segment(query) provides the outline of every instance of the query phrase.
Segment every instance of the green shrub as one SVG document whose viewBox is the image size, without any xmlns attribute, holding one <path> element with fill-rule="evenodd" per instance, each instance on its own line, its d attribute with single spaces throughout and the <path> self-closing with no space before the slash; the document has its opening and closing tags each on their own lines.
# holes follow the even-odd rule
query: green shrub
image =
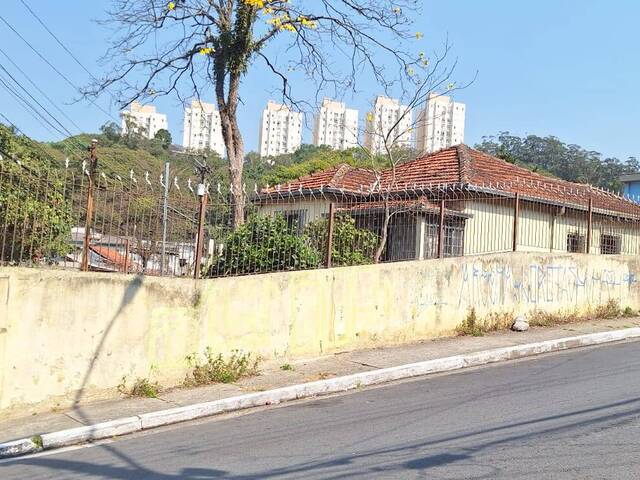
<svg viewBox="0 0 640 480">
<path fill-rule="evenodd" d="M 130 396 L 156 398 L 160 392 L 161 388 L 158 382 L 153 382 L 146 378 L 137 378 L 136 380 L 130 389 L 126 387 L 127 379 L 125 375 L 117 388 L 119 392 L 125 395 Z"/>
<path fill-rule="evenodd" d="M 332 252 L 332 265 L 337 266 L 363 265 L 373 263 L 373 259 L 378 242 L 378 236 L 370 230 L 357 228 L 355 224 L 355 219 L 347 214 L 339 214 L 334 217 Z M 304 229 L 304 233 L 309 239 L 314 248 L 324 255 L 327 249 L 328 227 L 328 221 L 325 217 L 308 224 Z"/>
<path fill-rule="evenodd" d="M 196 354 L 189 355 L 187 358 L 191 371 L 185 380 L 185 385 L 189 386 L 204 385 L 212 383 L 232 383 L 244 377 L 256 375 L 258 371 L 259 358 L 253 358 L 250 353 L 243 353 L 239 351 L 234 351 L 230 357 L 225 361 L 222 354 L 214 355 L 211 349 L 207 347 L 204 354 L 204 361 Z"/>
<path fill-rule="evenodd" d="M 320 254 L 309 242 L 307 237 L 296 235 L 282 215 L 270 216 L 251 215 L 246 222 L 228 235 L 223 243 L 224 247 L 221 256 L 213 259 L 205 274 L 210 277 L 238 274 L 261 273 L 279 271 L 309 269 L 318 267 L 320 263 Z"/>
</svg>

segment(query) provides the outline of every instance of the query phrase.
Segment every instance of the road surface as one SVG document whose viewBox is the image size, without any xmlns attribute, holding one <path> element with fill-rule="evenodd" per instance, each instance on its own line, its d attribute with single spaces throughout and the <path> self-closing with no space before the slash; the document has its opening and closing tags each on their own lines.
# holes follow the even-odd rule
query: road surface
<svg viewBox="0 0 640 480">
<path fill-rule="evenodd" d="M 116 440 L 111 443 L 0 463 L 0 479 L 158 479 L 162 480 L 337 479 L 543 479 L 640 479 L 640 341 L 604 347 L 580 350 L 391 385 L 328 398 L 283 406 L 225 419 L 212 419 Z"/>
</svg>

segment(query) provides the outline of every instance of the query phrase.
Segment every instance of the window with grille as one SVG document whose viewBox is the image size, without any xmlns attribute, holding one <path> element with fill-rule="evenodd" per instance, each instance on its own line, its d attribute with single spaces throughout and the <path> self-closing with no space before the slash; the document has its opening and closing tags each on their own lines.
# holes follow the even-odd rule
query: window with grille
<svg viewBox="0 0 640 480">
<path fill-rule="evenodd" d="M 621 240 L 620 236 L 605 234 L 600 235 L 600 254 L 620 254 L 621 250 Z"/>
<path fill-rule="evenodd" d="M 584 236 L 574 232 L 567 235 L 567 252 L 576 253 L 583 253 L 585 250 L 585 240 Z"/>
</svg>

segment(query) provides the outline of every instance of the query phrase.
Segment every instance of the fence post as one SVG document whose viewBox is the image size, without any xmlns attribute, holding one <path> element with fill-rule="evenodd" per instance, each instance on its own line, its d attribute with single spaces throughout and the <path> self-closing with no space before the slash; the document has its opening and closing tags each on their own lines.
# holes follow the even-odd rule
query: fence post
<svg viewBox="0 0 640 480">
<path fill-rule="evenodd" d="M 520 193 L 516 191 L 514 199 L 514 219 L 512 237 L 512 251 L 517 251 L 518 237 L 519 222 L 520 200 Z"/>
<path fill-rule="evenodd" d="M 326 263 L 326 268 L 331 268 L 332 264 L 333 235 L 334 227 L 334 204 L 332 201 L 329 205 L 328 223 L 327 234 L 327 240 Z"/>
<path fill-rule="evenodd" d="M 163 225 L 162 240 L 161 263 L 161 275 L 164 275 L 165 271 L 166 253 L 167 230 L 168 222 L 168 206 L 169 184 L 170 166 L 169 162 L 165 163 L 164 181 L 163 212 Z"/>
<path fill-rule="evenodd" d="M 444 238 L 445 216 L 445 201 L 443 198 L 440 202 L 439 215 L 439 219 L 438 242 L 438 258 L 444 258 Z"/>
<path fill-rule="evenodd" d="M 591 197 L 589 199 L 588 207 L 587 230 L 586 247 L 586 251 L 585 253 L 589 254 L 591 250 L 592 238 L 592 228 L 593 206 L 593 201 Z"/>
<path fill-rule="evenodd" d="M 85 233 L 83 243 L 83 250 L 81 266 L 81 271 L 86 272 L 89 270 L 89 250 L 91 230 L 93 223 L 94 191 L 94 177 L 97 166 L 97 157 L 96 152 L 97 140 L 93 139 L 89 148 L 90 157 L 88 169 L 88 182 L 86 210 Z"/>
<path fill-rule="evenodd" d="M 124 274 L 128 274 L 129 272 L 129 263 L 130 247 L 130 243 L 129 238 L 125 239 L 125 257 L 124 270 Z"/>
<path fill-rule="evenodd" d="M 207 199 L 206 188 L 204 182 L 198 185 L 198 196 L 200 197 L 197 240 L 196 245 L 194 279 L 200 279 L 200 272 L 204 242 L 204 228 L 206 209 Z"/>
</svg>

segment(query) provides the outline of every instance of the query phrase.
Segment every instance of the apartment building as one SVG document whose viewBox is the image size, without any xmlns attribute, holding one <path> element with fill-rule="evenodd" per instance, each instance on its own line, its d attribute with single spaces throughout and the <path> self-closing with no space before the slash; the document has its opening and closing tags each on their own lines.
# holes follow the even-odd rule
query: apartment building
<svg viewBox="0 0 640 480">
<path fill-rule="evenodd" d="M 259 147 L 260 156 L 263 157 L 275 156 L 294 152 L 300 147 L 302 139 L 302 114 L 291 110 L 288 106 L 271 101 L 269 101 L 266 108 L 262 114 L 260 130 Z"/>
<path fill-rule="evenodd" d="M 416 146 L 419 153 L 432 153 L 456 145 L 464 143 L 465 117 L 465 103 L 455 102 L 448 96 L 431 93 L 424 108 L 419 114 L 416 129 Z"/>
<path fill-rule="evenodd" d="M 188 151 L 202 151 L 209 150 L 217 153 L 223 158 L 225 154 L 225 146 L 222 131 L 220 114 L 215 105 L 199 101 L 200 100 L 193 100 L 190 106 L 184 108 L 183 143 L 183 147 Z"/>
<path fill-rule="evenodd" d="M 367 114 L 364 146 L 374 154 L 382 154 L 385 150 L 385 137 L 388 138 L 387 142 L 389 147 L 394 147 L 411 148 L 413 145 L 413 116 L 411 111 L 408 106 L 401 105 L 398 99 L 394 99 L 383 96 L 378 96 L 375 101 L 373 110 Z M 392 134 L 387 136 L 388 132 Z"/>
<path fill-rule="evenodd" d="M 149 139 L 153 139 L 158 131 L 162 129 L 168 130 L 167 116 L 157 112 L 156 107 L 152 105 L 143 105 L 136 101 L 130 104 L 129 110 L 122 111 L 120 115 L 121 119 L 121 128 L 123 134 L 127 134 L 130 128 L 141 135 Z"/>
<path fill-rule="evenodd" d="M 315 117 L 313 136 L 313 144 L 318 146 L 325 145 L 337 150 L 342 150 L 352 148 L 358 146 L 358 111 L 354 109 L 348 109 L 345 104 L 328 98 L 324 98 L 318 113 Z"/>
</svg>

